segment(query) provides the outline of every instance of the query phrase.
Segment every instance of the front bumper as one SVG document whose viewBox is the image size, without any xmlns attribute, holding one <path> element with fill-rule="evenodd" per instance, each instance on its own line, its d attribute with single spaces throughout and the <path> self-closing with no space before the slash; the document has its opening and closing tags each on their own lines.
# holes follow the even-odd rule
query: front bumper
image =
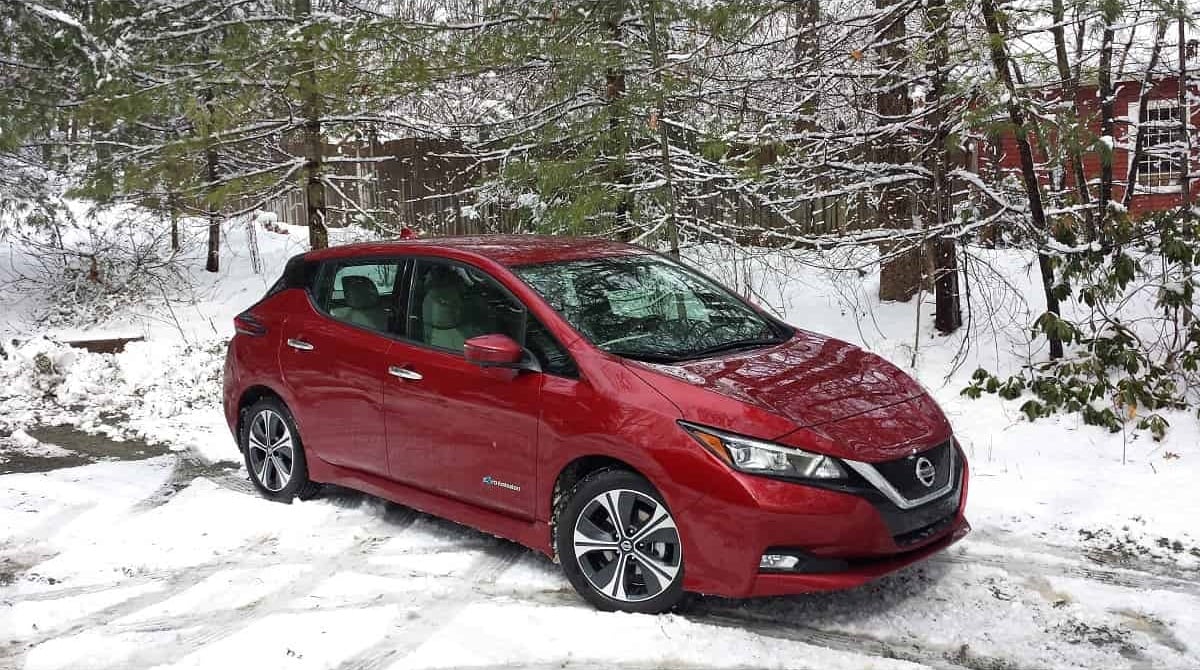
<svg viewBox="0 0 1200 670">
<path fill-rule="evenodd" d="M 851 560 L 846 570 L 838 572 L 811 573 L 757 572 L 747 597 L 771 596 L 842 590 L 856 587 L 921 561 L 945 549 L 965 537 L 971 530 L 969 523 L 961 516 L 954 520 L 949 532 L 941 535 L 936 540 L 917 549 L 888 557 Z"/>
<path fill-rule="evenodd" d="M 729 472 L 711 492 L 677 516 L 684 544 L 685 590 L 734 598 L 791 594 L 852 588 L 922 560 L 962 539 L 971 529 L 964 516 L 968 484 L 968 466 L 959 451 L 954 484 L 948 494 L 914 508 L 902 510 L 876 492 L 860 490 L 835 490 Z M 763 553 L 791 553 L 805 557 L 793 571 L 761 570 L 759 566 Z"/>
</svg>

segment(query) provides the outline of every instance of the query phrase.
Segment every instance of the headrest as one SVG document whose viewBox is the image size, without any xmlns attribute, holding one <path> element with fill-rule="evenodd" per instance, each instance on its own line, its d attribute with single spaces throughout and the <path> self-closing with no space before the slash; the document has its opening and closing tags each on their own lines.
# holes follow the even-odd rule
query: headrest
<svg viewBox="0 0 1200 670">
<path fill-rule="evenodd" d="M 373 281 L 367 277 L 357 276 L 344 276 L 342 282 L 345 303 L 349 308 L 362 309 L 372 308 L 378 305 L 380 298 L 378 291 Z"/>
<path fill-rule="evenodd" d="M 437 329 L 450 329 L 457 328 L 462 321 L 463 309 L 463 301 L 459 285 L 441 283 L 432 285 L 425 293 L 422 304 L 422 317 L 426 327 Z"/>
</svg>

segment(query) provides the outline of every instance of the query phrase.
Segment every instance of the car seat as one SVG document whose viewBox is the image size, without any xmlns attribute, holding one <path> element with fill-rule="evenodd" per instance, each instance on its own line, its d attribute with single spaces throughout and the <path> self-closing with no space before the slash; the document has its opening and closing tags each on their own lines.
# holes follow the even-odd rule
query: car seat
<svg viewBox="0 0 1200 670">
<path fill-rule="evenodd" d="M 381 299 L 377 288 L 371 278 L 360 276 L 345 276 L 341 278 L 345 305 L 331 309 L 331 314 L 337 318 L 359 325 L 381 331 L 387 329 L 387 319 L 381 304 Z"/>
<path fill-rule="evenodd" d="M 424 293 L 421 306 L 422 316 L 423 339 L 427 344 L 457 351 L 462 351 L 466 338 L 462 328 L 465 310 L 463 305 L 462 284 L 453 277 L 438 274 Z"/>
</svg>

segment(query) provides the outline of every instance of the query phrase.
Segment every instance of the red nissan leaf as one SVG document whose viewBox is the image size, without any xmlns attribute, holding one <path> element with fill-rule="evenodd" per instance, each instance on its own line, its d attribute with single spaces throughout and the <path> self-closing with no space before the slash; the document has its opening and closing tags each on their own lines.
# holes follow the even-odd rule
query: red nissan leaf
<svg viewBox="0 0 1200 670">
<path fill-rule="evenodd" d="M 967 463 L 943 413 L 921 386 L 888 362 L 855 346 L 785 324 L 685 264 L 637 246 L 600 240 L 523 236 L 407 240 L 330 248 L 294 257 L 266 297 L 236 318 L 224 374 L 224 409 L 254 485 L 268 498 L 286 501 L 312 494 L 321 482 L 353 488 L 518 542 L 558 561 L 579 595 L 603 611 L 660 612 L 674 607 L 685 591 L 739 598 L 850 588 L 930 556 L 966 535 Z"/>
</svg>

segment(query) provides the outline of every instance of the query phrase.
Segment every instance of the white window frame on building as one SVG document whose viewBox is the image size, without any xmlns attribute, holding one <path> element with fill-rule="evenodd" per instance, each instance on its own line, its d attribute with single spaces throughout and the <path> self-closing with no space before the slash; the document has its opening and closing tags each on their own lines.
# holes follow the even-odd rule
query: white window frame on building
<svg viewBox="0 0 1200 670">
<path fill-rule="evenodd" d="M 1180 160 L 1179 150 L 1183 148 L 1180 124 L 1180 105 L 1176 98 L 1147 100 L 1147 127 L 1145 132 L 1143 152 L 1140 158 L 1135 193 L 1178 193 L 1180 189 Z M 1127 114 L 1129 129 L 1127 137 L 1128 159 L 1127 169 L 1132 169 L 1137 132 L 1140 121 L 1140 106 L 1135 102 L 1129 104 Z M 1185 108 L 1182 114 L 1189 114 Z"/>
</svg>

